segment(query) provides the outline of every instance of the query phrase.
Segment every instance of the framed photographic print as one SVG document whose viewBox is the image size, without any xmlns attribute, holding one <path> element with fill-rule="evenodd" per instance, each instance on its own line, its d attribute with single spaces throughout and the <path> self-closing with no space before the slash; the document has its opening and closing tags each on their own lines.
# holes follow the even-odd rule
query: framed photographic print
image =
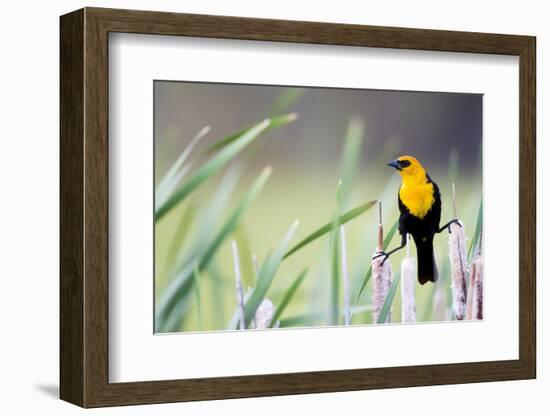
<svg viewBox="0 0 550 416">
<path fill-rule="evenodd" d="M 61 399 L 87 407 L 311 393 L 535 378 L 536 372 L 535 37 L 90 8 L 61 16 Z"/>
</svg>

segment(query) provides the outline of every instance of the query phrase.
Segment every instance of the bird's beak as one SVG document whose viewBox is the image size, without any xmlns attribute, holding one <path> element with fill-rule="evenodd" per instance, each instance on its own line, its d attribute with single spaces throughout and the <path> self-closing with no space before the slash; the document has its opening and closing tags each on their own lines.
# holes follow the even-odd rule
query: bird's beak
<svg viewBox="0 0 550 416">
<path fill-rule="evenodd" d="M 388 162 L 387 161 L 387 165 L 395 168 L 398 170 L 401 170 L 401 166 L 399 162 L 399 160 L 393 160 Z"/>
</svg>

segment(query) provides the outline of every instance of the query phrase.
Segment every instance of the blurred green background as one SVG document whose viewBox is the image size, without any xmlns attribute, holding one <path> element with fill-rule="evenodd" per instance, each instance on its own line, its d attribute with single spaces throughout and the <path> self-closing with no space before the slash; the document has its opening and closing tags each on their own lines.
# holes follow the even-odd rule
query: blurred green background
<svg viewBox="0 0 550 416">
<path fill-rule="evenodd" d="M 275 249 L 295 219 L 301 221 L 290 245 L 294 245 L 319 227 L 332 221 L 338 181 L 346 174 L 341 211 L 345 212 L 365 202 L 380 199 L 383 204 L 383 223 L 387 232 L 398 218 L 397 193 L 401 178 L 384 162 L 404 154 L 416 155 L 440 188 L 443 201 L 442 224 L 453 218 L 451 184 L 456 183 L 457 215 L 464 223 L 467 237 L 473 235 L 480 207 L 482 192 L 482 95 L 474 94 L 311 88 L 155 81 L 155 172 L 157 185 L 199 131 L 208 125 L 212 129 L 194 148 L 189 158 L 191 166 L 183 180 L 211 158 L 203 152 L 224 137 L 271 116 L 295 112 L 300 117 L 291 123 L 263 133 L 219 171 L 212 175 L 191 194 L 155 223 L 155 292 L 157 309 L 167 288 L 174 282 L 183 267 L 193 261 L 193 254 L 220 226 L 266 165 L 273 168 L 271 177 L 231 233 L 217 249 L 210 264 L 194 276 L 197 288 L 189 290 L 169 316 L 157 316 L 157 332 L 226 330 L 236 308 L 235 277 L 230 241 L 238 242 L 244 290 L 257 284 L 252 254 L 262 263 L 271 251 Z M 297 252 L 281 263 L 265 296 L 277 306 L 299 273 L 307 266 L 308 272 L 279 318 L 281 328 L 326 325 L 330 293 L 329 233 Z M 370 311 L 371 281 L 355 303 L 375 249 L 377 234 L 378 210 L 374 207 L 345 224 L 354 324 L 373 323 Z M 440 282 L 416 287 L 417 321 L 435 321 L 452 319 L 447 234 L 442 232 L 435 240 L 435 253 L 440 273 Z M 400 295 L 399 289 L 393 302 L 392 322 L 400 322 Z M 389 258 L 396 274 L 399 270 L 404 250 Z M 400 242 L 397 232 L 388 246 L 393 249 Z M 340 287 L 338 301 L 341 308 L 342 292 Z M 344 156 L 347 138 L 348 154 Z"/>
</svg>

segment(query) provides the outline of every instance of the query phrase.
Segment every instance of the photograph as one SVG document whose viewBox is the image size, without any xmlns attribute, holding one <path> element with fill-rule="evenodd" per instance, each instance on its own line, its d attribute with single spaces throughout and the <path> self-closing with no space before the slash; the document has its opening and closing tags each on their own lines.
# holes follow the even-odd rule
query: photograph
<svg viewBox="0 0 550 416">
<path fill-rule="evenodd" d="M 301 329 L 313 327 L 333 327 L 473 321 L 483 320 L 483 94 L 447 92 L 352 89 L 332 87 L 240 84 L 153 80 L 154 147 L 154 330 L 155 334 L 218 331 Z"/>
</svg>

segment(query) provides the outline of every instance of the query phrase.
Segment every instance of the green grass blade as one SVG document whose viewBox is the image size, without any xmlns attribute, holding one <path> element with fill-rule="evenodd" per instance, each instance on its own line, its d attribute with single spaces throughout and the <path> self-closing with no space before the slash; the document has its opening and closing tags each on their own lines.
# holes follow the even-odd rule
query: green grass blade
<svg viewBox="0 0 550 416">
<path fill-rule="evenodd" d="M 449 157 L 448 170 L 447 179 L 451 184 L 456 182 L 458 177 L 459 159 L 459 153 L 457 149 L 453 147 L 450 151 L 449 153 Z"/>
<path fill-rule="evenodd" d="M 478 244 L 482 228 L 483 218 L 483 201 L 481 201 L 478 213 L 475 230 L 468 249 L 468 258 L 470 262 L 472 258 L 474 253 L 474 250 Z"/>
<path fill-rule="evenodd" d="M 331 228 L 330 243 L 329 247 L 330 269 L 328 317 L 327 321 L 329 325 L 338 325 L 339 321 L 339 300 L 340 278 L 339 232 L 339 220 L 342 201 L 342 180 L 338 183 L 335 201 Z"/>
<path fill-rule="evenodd" d="M 284 257 L 285 259 L 312 242 L 317 239 L 331 231 L 333 225 L 331 221 L 316 230 L 294 246 L 286 253 Z M 373 206 L 378 202 L 376 201 L 370 201 L 354 208 L 341 215 L 338 219 L 338 225 L 344 224 L 369 210 Z"/>
<path fill-rule="evenodd" d="M 400 274 L 397 274 L 394 279 L 386 297 L 379 316 L 377 324 L 386 323 L 387 318 L 389 313 L 390 313 L 392 304 L 399 285 L 400 279 Z"/>
<path fill-rule="evenodd" d="M 231 134 L 220 140 L 212 144 L 204 150 L 203 155 L 204 157 L 212 153 L 228 146 L 238 140 L 241 136 L 255 126 L 250 126 Z M 265 131 L 267 131 L 284 126 L 296 120 L 298 114 L 292 113 L 285 115 L 269 118 L 269 124 Z"/>
<path fill-rule="evenodd" d="M 273 327 L 273 325 L 277 322 L 288 305 L 307 274 L 308 269 L 306 268 L 297 276 L 289 288 L 285 293 L 279 304 L 276 308 L 276 310 L 269 327 Z"/>
<path fill-rule="evenodd" d="M 175 188 L 188 170 L 185 164 L 191 153 L 194 148 L 203 137 L 207 135 L 210 130 L 210 126 L 206 126 L 196 134 L 188 145 L 168 170 L 156 187 L 156 199 L 165 200 L 170 192 Z"/>
<path fill-rule="evenodd" d="M 155 209 L 155 221 L 158 221 L 174 207 L 182 201 L 199 186 L 211 176 L 217 172 L 230 161 L 249 144 L 259 136 L 270 124 L 269 119 L 259 123 L 241 135 L 233 142 L 204 164 L 163 203 Z"/>
<path fill-rule="evenodd" d="M 302 327 L 311 326 L 315 323 L 321 323 L 326 317 L 326 312 L 319 312 L 317 313 L 302 314 L 300 315 L 292 316 L 288 318 L 280 320 L 280 328 L 291 327 Z"/>
<path fill-rule="evenodd" d="M 242 282 L 244 290 L 253 286 L 256 279 L 255 275 L 254 266 L 252 260 L 252 253 L 247 232 L 243 224 L 242 223 L 238 225 L 233 234 L 234 239 L 237 243 L 239 249 L 238 251 Z"/>
<path fill-rule="evenodd" d="M 269 113 L 269 116 L 272 117 L 278 116 L 284 113 L 302 96 L 305 91 L 305 88 L 285 88 L 276 98 Z"/>
<path fill-rule="evenodd" d="M 297 315 L 286 318 L 280 320 L 281 327 L 289 327 L 304 326 L 308 326 L 315 322 L 321 322 L 326 317 L 326 313 L 322 312 L 315 313 L 310 313 Z M 351 311 L 353 315 L 358 315 L 362 313 L 369 312 L 372 310 L 372 306 L 370 304 L 366 305 L 359 305 L 351 307 Z M 343 317 L 343 311 L 342 314 Z"/>
<path fill-rule="evenodd" d="M 191 302 L 189 302 L 189 293 L 178 300 L 174 306 L 172 313 L 163 321 L 162 327 L 155 325 L 155 332 L 165 333 L 166 332 L 177 332 L 181 330 L 183 322 L 183 318 L 187 313 L 190 308 Z"/>
<path fill-rule="evenodd" d="M 372 273 L 372 265 L 370 265 L 368 269 L 363 278 L 361 286 L 356 296 L 354 304 L 357 304 L 367 284 L 371 277 Z M 384 247 L 386 251 L 395 234 L 398 228 L 398 221 L 396 221 L 391 228 L 384 239 L 383 243 Z"/>
<path fill-rule="evenodd" d="M 233 231 L 239 222 L 244 213 L 258 194 L 265 184 L 271 173 L 271 168 L 266 167 L 252 185 L 250 189 L 242 198 L 237 206 L 232 212 L 219 231 L 207 245 L 203 253 L 197 256 L 198 267 L 199 271 L 204 270 L 210 263 L 216 252 L 224 241 Z M 163 329 L 163 322 L 167 320 L 180 299 L 182 299 L 189 292 L 191 285 L 194 264 L 188 264 L 174 277 L 164 292 L 158 305 L 155 327 L 161 330 Z"/>
<path fill-rule="evenodd" d="M 342 180 L 342 204 L 345 209 L 349 201 L 353 185 L 353 181 L 358 171 L 359 162 L 361 157 L 361 152 L 364 130 L 364 126 L 362 120 L 358 118 L 353 118 L 349 121 L 346 135 L 345 142 L 340 161 L 340 177 Z"/>
<path fill-rule="evenodd" d="M 295 221 L 290 228 L 278 246 L 269 257 L 265 261 L 262 266 L 259 273 L 257 282 L 245 304 L 245 328 L 248 328 L 255 314 L 256 310 L 264 298 L 274 278 L 280 264 L 283 259 L 284 254 L 293 236 L 298 225 L 298 221 Z"/>
<path fill-rule="evenodd" d="M 193 271 L 193 283 L 195 299 L 195 304 L 197 311 L 198 326 L 199 330 L 202 330 L 202 316 L 201 301 L 200 278 L 200 273 L 196 262 Z"/>
<path fill-rule="evenodd" d="M 188 251 L 188 256 L 183 263 L 191 263 L 196 256 L 203 252 L 211 236 L 211 230 L 216 228 L 219 224 L 220 220 L 224 218 L 229 203 L 239 181 L 242 171 L 241 167 L 232 165 L 226 171 L 220 181 L 213 195 L 206 204 L 206 209 L 201 210 L 201 214 L 197 222 L 197 226 L 193 242 L 192 249 Z"/>
<path fill-rule="evenodd" d="M 179 220 L 169 244 L 163 266 L 163 275 L 169 272 L 178 259 L 179 250 L 185 241 L 197 212 L 197 208 L 193 205 L 189 205 L 185 210 L 183 214 Z"/>
</svg>

